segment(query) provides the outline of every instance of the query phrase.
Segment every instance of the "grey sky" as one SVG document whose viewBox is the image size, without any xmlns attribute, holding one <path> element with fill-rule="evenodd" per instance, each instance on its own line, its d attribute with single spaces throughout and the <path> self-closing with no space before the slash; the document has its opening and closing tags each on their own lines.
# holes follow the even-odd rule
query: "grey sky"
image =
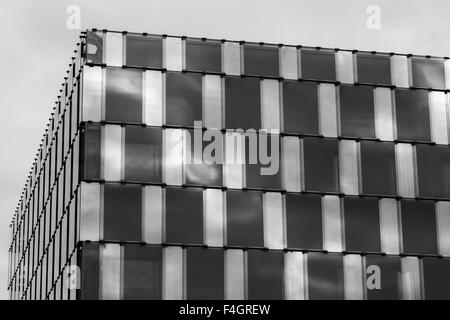
<svg viewBox="0 0 450 320">
<path fill-rule="evenodd" d="M 450 56 L 450 43 L 448 36 L 450 29 L 450 2 L 446 0 L 425 1 L 421 0 L 279 0 L 228 0 L 224 1 L 202 0 L 140 0 L 87 0 L 81 1 L 51 0 L 0 0 L 0 25 L 3 36 L 0 53 L 0 118 L 2 122 L 0 129 L 0 216 L 0 298 L 7 298 L 6 287 L 8 259 L 9 230 L 8 226 L 34 157 L 76 43 L 79 30 L 66 29 L 67 6 L 73 4 L 80 5 L 82 29 L 95 27 L 107 29 L 231 39 L 354 49 Z M 369 5 L 378 5 L 381 9 L 381 30 L 369 30 L 366 26 L 367 15 L 366 10 Z"/>
</svg>

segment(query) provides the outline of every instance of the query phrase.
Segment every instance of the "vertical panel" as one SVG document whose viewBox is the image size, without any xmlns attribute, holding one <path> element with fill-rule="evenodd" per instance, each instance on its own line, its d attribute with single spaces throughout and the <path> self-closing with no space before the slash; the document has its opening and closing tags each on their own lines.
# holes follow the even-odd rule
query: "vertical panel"
<svg viewBox="0 0 450 320">
<path fill-rule="evenodd" d="M 104 125 L 103 156 L 103 178 L 108 181 L 117 181 L 121 180 L 122 174 L 122 130 L 121 126 L 115 125 Z"/>
<path fill-rule="evenodd" d="M 450 59 L 446 59 L 444 62 L 445 76 L 446 89 L 450 89 Z"/>
<path fill-rule="evenodd" d="M 358 164 L 357 149 L 357 145 L 356 141 L 350 140 L 341 140 L 339 144 L 339 149 L 340 179 L 340 184 L 341 190 L 344 194 L 355 195 L 359 194 L 358 183 Z"/>
<path fill-rule="evenodd" d="M 163 85 L 162 74 L 160 71 L 156 71 L 146 70 L 144 73 L 144 124 L 152 126 L 161 126 L 163 123 Z"/>
<path fill-rule="evenodd" d="M 321 83 L 319 86 L 319 121 L 320 133 L 325 136 L 330 137 L 337 137 L 337 118 L 336 95 L 336 89 L 334 84 Z"/>
<path fill-rule="evenodd" d="M 245 148 L 245 138 L 242 133 L 236 132 L 226 132 L 225 137 L 225 163 L 223 167 L 224 171 L 224 185 L 229 188 L 236 188 L 240 189 L 244 187 L 245 175 L 244 177 Z"/>
<path fill-rule="evenodd" d="M 338 51 L 336 54 L 337 71 L 338 75 L 338 81 L 342 82 L 343 83 L 354 83 L 354 75 L 353 56 L 352 52 L 344 51 Z"/>
<path fill-rule="evenodd" d="M 408 88 L 409 86 L 409 76 L 407 56 L 393 55 L 391 58 L 391 77 L 393 85 L 397 86 L 398 87 L 403 87 Z"/>
<path fill-rule="evenodd" d="M 101 246 L 100 247 L 100 296 L 102 300 L 119 300 L 121 297 L 121 246 L 117 244 L 108 243 Z"/>
<path fill-rule="evenodd" d="M 421 300 L 421 287 L 420 272 L 419 259 L 416 257 L 403 257 L 401 261 L 402 279 L 402 284 L 403 300 Z"/>
<path fill-rule="evenodd" d="M 203 122 L 204 120 L 203 126 L 209 129 L 222 129 L 222 81 L 220 76 L 214 75 L 204 75 L 203 78 Z"/>
<path fill-rule="evenodd" d="M 282 197 L 281 193 L 277 192 L 267 192 L 263 194 L 263 203 L 264 225 L 264 247 L 271 249 L 284 249 L 283 240 L 283 227 L 284 225 L 283 220 Z"/>
<path fill-rule="evenodd" d="M 448 130 L 447 126 L 448 120 L 447 121 L 446 98 L 446 94 L 443 92 L 439 92 L 433 91 L 429 93 L 430 122 L 431 133 L 431 137 L 432 141 L 438 144 L 448 144 Z"/>
<path fill-rule="evenodd" d="M 226 277 L 225 275 L 226 287 L 225 291 L 227 300 L 243 300 L 245 291 L 244 266 L 244 251 L 236 249 L 229 249 L 225 251 Z"/>
<path fill-rule="evenodd" d="M 436 202 L 436 208 L 438 235 L 438 240 L 439 254 L 445 256 L 450 256 L 450 202 L 442 201 Z"/>
<path fill-rule="evenodd" d="M 290 79 L 295 80 L 299 78 L 298 73 L 298 55 L 296 47 L 288 47 L 284 46 L 280 48 L 280 67 L 281 73 L 280 71 L 281 76 L 285 79 Z"/>
<path fill-rule="evenodd" d="M 414 164 L 413 146 L 409 144 L 399 143 L 395 145 L 396 160 L 397 182 L 397 186 L 398 194 L 403 197 L 407 197 L 411 198 L 415 196 Z"/>
<path fill-rule="evenodd" d="M 105 42 L 106 42 L 105 55 L 105 63 L 109 66 L 123 66 L 123 35 L 120 33 L 111 32 L 107 32 Z"/>
<path fill-rule="evenodd" d="M 179 300 L 183 299 L 183 249 L 180 247 L 164 247 L 163 258 L 163 299 L 168 300 Z"/>
<path fill-rule="evenodd" d="M 183 175 L 182 177 L 183 169 L 183 130 L 179 129 L 165 129 L 163 136 L 164 164 L 163 171 L 164 183 L 171 185 L 182 185 L 183 181 Z"/>
<path fill-rule="evenodd" d="M 344 280 L 345 300 L 364 300 L 363 289 L 363 279 L 362 256 L 355 254 L 344 255 Z"/>
<path fill-rule="evenodd" d="M 282 165 L 283 185 L 283 189 L 290 192 L 301 192 L 301 174 L 300 141 L 299 137 L 292 137 L 286 136 L 282 138 L 282 147 L 283 161 Z"/>
<path fill-rule="evenodd" d="M 222 55 L 223 57 L 222 62 L 223 64 L 222 69 L 225 74 L 230 75 L 241 75 L 240 47 L 239 43 L 231 42 L 224 42 L 222 49 L 223 51 Z"/>
<path fill-rule="evenodd" d="M 278 80 L 263 79 L 265 80 L 261 80 L 261 111 L 262 129 L 271 130 L 275 130 L 271 133 L 278 133 L 280 130 L 280 108 L 279 85 Z"/>
<path fill-rule="evenodd" d="M 102 77 L 103 73 L 101 67 L 93 67 L 85 66 L 83 70 L 83 86 L 82 90 L 83 94 L 82 103 L 82 121 L 89 121 L 99 122 L 101 119 L 102 93 Z M 73 105 L 72 107 L 77 107 Z"/>
<path fill-rule="evenodd" d="M 224 242 L 223 243 L 224 235 L 224 228 L 223 224 L 224 220 L 223 209 L 224 204 L 223 201 L 223 194 L 222 190 L 218 189 L 206 189 L 203 193 L 204 227 L 204 244 L 209 246 L 213 246 L 222 247 Z"/>
<path fill-rule="evenodd" d="M 382 252 L 389 254 L 400 254 L 400 242 L 399 225 L 397 207 L 397 201 L 394 199 L 380 199 L 379 204 L 380 216 L 380 220 L 381 248 Z"/>
<path fill-rule="evenodd" d="M 142 232 L 143 236 L 143 241 L 147 243 L 153 243 L 160 244 L 162 241 L 162 221 L 163 203 L 162 188 L 159 186 L 145 186 L 143 196 L 143 219 L 142 224 L 143 228 Z"/>
<path fill-rule="evenodd" d="M 302 252 L 285 252 L 285 275 L 284 279 L 285 283 L 285 300 L 305 300 L 305 282 L 306 280 L 304 275 L 305 273 L 305 261 L 304 256 Z"/>
<path fill-rule="evenodd" d="M 381 140 L 388 141 L 394 141 L 393 111 L 392 106 L 392 96 L 391 89 L 387 88 L 378 87 L 374 89 L 374 97 L 375 119 L 375 125 L 376 137 Z"/>
<path fill-rule="evenodd" d="M 94 183 L 88 183 L 82 182 L 81 187 L 81 200 L 80 211 L 79 240 L 82 241 L 90 240 L 91 241 L 99 241 L 100 223 L 100 184 Z"/>
<path fill-rule="evenodd" d="M 322 199 L 323 239 L 324 246 L 324 250 L 335 252 L 340 252 L 343 250 L 342 237 L 342 223 L 340 205 L 340 199 L 338 196 L 328 195 L 324 195 Z"/>
<path fill-rule="evenodd" d="M 181 38 L 168 37 L 164 39 L 164 65 L 166 69 L 176 71 L 182 71 L 182 42 Z"/>
</svg>

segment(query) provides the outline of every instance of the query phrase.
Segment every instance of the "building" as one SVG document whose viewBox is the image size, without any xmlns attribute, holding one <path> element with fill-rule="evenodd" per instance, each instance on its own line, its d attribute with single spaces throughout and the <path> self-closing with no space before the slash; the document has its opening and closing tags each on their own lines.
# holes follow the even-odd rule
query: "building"
<svg viewBox="0 0 450 320">
<path fill-rule="evenodd" d="M 450 180 L 449 114 L 450 64 L 449 58 L 195 38 L 93 30 L 83 33 L 25 187 L 11 225 L 9 288 L 12 299 L 450 299 Z M 208 152 L 219 162 L 201 161 Z M 199 129 L 193 121 L 202 121 Z"/>
</svg>

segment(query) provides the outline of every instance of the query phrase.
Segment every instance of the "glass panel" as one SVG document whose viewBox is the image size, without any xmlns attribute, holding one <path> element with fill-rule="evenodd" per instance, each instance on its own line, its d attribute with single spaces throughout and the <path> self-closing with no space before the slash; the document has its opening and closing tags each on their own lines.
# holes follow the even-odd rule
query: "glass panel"
<svg viewBox="0 0 450 320">
<path fill-rule="evenodd" d="M 143 212 L 143 219 L 142 223 L 143 227 L 143 241 L 147 243 L 162 243 L 162 233 L 163 223 L 162 219 L 163 209 L 163 202 L 162 187 L 158 186 L 144 186 Z"/>
<path fill-rule="evenodd" d="M 101 157 L 101 126 L 98 124 L 87 124 L 85 128 L 83 139 L 84 139 L 83 148 L 83 159 L 82 168 L 83 175 L 82 179 L 100 179 Z"/>
<path fill-rule="evenodd" d="M 166 75 L 166 124 L 170 125 L 187 126 L 194 126 L 194 121 L 202 121 L 202 79 L 201 74 L 169 72 Z"/>
<path fill-rule="evenodd" d="M 224 242 L 224 211 L 223 194 L 222 190 L 212 189 L 206 189 L 203 194 L 204 228 L 205 233 L 204 238 L 204 243 L 209 246 L 213 246 L 222 247 Z"/>
<path fill-rule="evenodd" d="M 203 86 L 202 90 L 203 94 L 203 127 L 210 129 L 222 129 L 222 80 L 220 76 L 212 75 L 203 75 Z"/>
<path fill-rule="evenodd" d="M 181 38 L 168 37 L 164 39 L 164 60 L 165 68 L 169 70 L 177 71 L 181 71 L 183 66 L 182 67 L 183 58 L 182 42 Z"/>
<path fill-rule="evenodd" d="M 340 127 L 342 136 L 369 138 L 375 138 L 375 126 L 374 103 L 373 88 L 369 86 L 357 86 L 341 85 L 340 88 Z"/>
<path fill-rule="evenodd" d="M 104 187 L 104 210 L 103 225 L 104 229 L 103 234 L 105 240 L 139 241 L 141 241 L 142 226 L 141 222 L 142 210 L 142 193 L 141 186 L 137 185 L 105 184 Z"/>
<path fill-rule="evenodd" d="M 390 59 L 389 55 L 374 54 L 362 53 L 356 53 L 357 61 L 357 78 L 359 83 L 368 83 L 386 85 L 391 85 L 391 72 Z"/>
<path fill-rule="evenodd" d="M 236 249 L 230 249 L 226 250 L 225 249 L 226 276 L 225 275 L 226 287 L 226 300 L 243 300 L 245 291 L 244 286 L 244 251 Z"/>
<path fill-rule="evenodd" d="M 359 178 L 358 163 L 358 145 L 356 141 L 350 140 L 341 140 L 339 143 L 339 153 L 340 175 L 340 184 L 341 192 L 345 194 L 354 195 L 358 195 L 359 193 L 358 182 Z"/>
<path fill-rule="evenodd" d="M 403 240 L 403 252 L 413 254 L 437 254 L 437 234 L 435 212 L 434 201 L 429 201 L 403 200 L 401 203 L 401 216 Z"/>
<path fill-rule="evenodd" d="M 280 130 L 280 109 L 279 84 L 278 80 L 263 79 L 261 82 L 261 93 L 262 97 L 261 104 L 261 116 L 262 128 L 268 130 L 272 130 L 272 133 L 278 133 Z"/>
<path fill-rule="evenodd" d="M 113 181 L 117 181 L 122 180 L 122 130 L 121 126 L 115 125 L 104 125 L 104 151 L 103 158 L 103 176 L 105 180 Z"/>
<path fill-rule="evenodd" d="M 164 129 L 164 140 L 163 144 L 164 152 L 164 182 L 171 185 L 181 185 L 183 182 L 183 130 L 179 129 Z"/>
<path fill-rule="evenodd" d="M 439 92 L 435 91 L 433 92 L 429 92 L 430 114 L 431 124 L 431 133 L 432 141 L 438 144 L 448 144 L 448 129 L 447 124 L 448 120 L 447 118 L 446 95 L 444 92 Z"/>
<path fill-rule="evenodd" d="M 82 117 L 83 121 L 95 121 L 99 122 L 101 119 L 101 113 L 102 85 L 102 78 L 103 72 L 100 67 L 91 67 L 87 66 L 83 68 L 83 104 Z M 72 104 L 72 108 L 78 107 L 76 105 Z M 76 115 L 76 113 L 73 113 L 72 116 Z"/>
<path fill-rule="evenodd" d="M 100 275 L 100 298 L 103 300 L 119 300 L 121 297 L 121 245 L 112 243 L 107 243 L 100 246 L 100 269 L 99 267 Z"/>
<path fill-rule="evenodd" d="M 166 190 L 166 211 L 165 215 L 166 221 L 166 242 L 170 243 L 193 244 L 203 244 L 203 206 L 202 189 L 198 188 L 193 189 L 168 187 Z"/>
<path fill-rule="evenodd" d="M 424 257 L 422 261 L 423 265 L 423 270 L 424 292 L 426 300 L 450 300 L 450 259 L 425 258 Z"/>
<path fill-rule="evenodd" d="M 375 120 L 375 127 L 376 137 L 381 140 L 392 141 L 394 140 L 394 136 L 392 100 L 392 93 L 391 89 L 378 87 L 374 89 L 374 98 Z"/>
<path fill-rule="evenodd" d="M 391 73 L 393 85 L 397 87 L 409 88 L 409 75 L 408 60 L 406 56 L 394 55 L 391 58 Z"/>
<path fill-rule="evenodd" d="M 320 134 L 327 137 L 337 137 L 337 109 L 336 88 L 334 84 L 321 83 L 319 86 L 319 124 Z"/>
<path fill-rule="evenodd" d="M 79 233 L 80 241 L 90 240 L 91 241 L 99 241 L 100 223 L 100 184 L 94 183 L 86 183 L 82 182 L 81 188 L 80 217 Z"/>
<path fill-rule="evenodd" d="M 399 225 L 397 207 L 397 201 L 394 199 L 380 199 L 379 206 L 380 221 L 381 229 L 381 251 L 388 254 L 400 254 L 400 242 Z"/>
<path fill-rule="evenodd" d="M 346 251 L 377 252 L 381 251 L 379 214 L 378 199 L 374 198 L 344 198 L 345 244 Z"/>
<path fill-rule="evenodd" d="M 344 280 L 345 300 L 363 300 L 364 296 L 363 291 L 363 275 L 362 256 L 357 254 L 348 254 L 343 256 L 344 262 Z M 364 282 L 364 287 L 366 284 Z"/>
<path fill-rule="evenodd" d="M 338 153 L 338 140 L 311 138 L 308 137 L 303 139 L 304 172 L 305 174 L 305 187 L 307 191 L 338 192 L 339 190 L 339 176 Z"/>
<path fill-rule="evenodd" d="M 235 188 L 239 189 L 243 188 L 244 184 L 244 179 L 245 147 L 245 139 L 244 135 L 237 132 L 225 132 L 225 149 L 224 182 L 225 186 L 229 188 Z"/>
<path fill-rule="evenodd" d="M 322 214 L 321 197 L 317 195 L 312 195 L 286 194 L 286 229 L 287 247 L 295 249 L 312 249 L 321 250 L 323 249 L 322 228 Z"/>
<path fill-rule="evenodd" d="M 305 279 L 305 265 L 306 261 L 305 256 L 302 252 L 285 252 L 285 258 L 284 263 L 285 267 L 284 274 L 285 300 L 303 300 L 306 298 L 305 293 L 305 287 L 307 279 Z"/>
<path fill-rule="evenodd" d="M 265 233 L 264 238 L 264 247 L 271 249 L 277 249 L 282 250 L 284 247 L 284 238 L 283 229 L 284 223 L 283 218 L 282 195 L 280 192 L 267 192 L 263 194 L 263 208 Z"/>
<path fill-rule="evenodd" d="M 139 70 L 115 68 L 106 68 L 106 83 L 105 106 L 105 120 L 108 121 L 131 122 L 142 123 L 142 93 L 143 87 L 142 83 L 143 73 Z"/>
<path fill-rule="evenodd" d="M 415 172 L 414 155 L 415 157 L 413 146 L 410 144 L 398 143 L 395 147 L 396 158 L 397 180 L 398 195 L 404 197 L 408 197 L 413 198 L 415 195 L 415 177 L 414 170 Z"/>
<path fill-rule="evenodd" d="M 328 195 L 324 195 L 322 198 L 322 216 L 323 222 L 322 226 L 323 230 L 323 249 L 328 251 L 335 252 L 341 252 L 343 249 L 343 224 L 341 212 L 341 201 L 338 196 Z"/>
<path fill-rule="evenodd" d="M 201 71 L 210 72 L 221 72 L 221 45 L 220 41 L 208 40 L 190 39 L 186 39 L 186 69 L 189 70 Z"/>
<path fill-rule="evenodd" d="M 103 60 L 103 33 L 101 32 L 95 32 L 88 30 L 86 36 L 86 46 L 87 44 L 86 53 L 86 58 L 88 63 L 102 64 Z"/>
<path fill-rule="evenodd" d="M 354 83 L 354 74 L 353 57 L 353 53 L 348 51 L 339 51 L 336 53 L 336 57 L 338 76 L 338 81 L 342 82 L 343 83 Z"/>
<path fill-rule="evenodd" d="M 371 271 L 367 273 L 366 277 L 368 285 L 367 288 L 367 300 L 397 300 L 401 299 L 401 288 L 400 284 L 401 276 L 401 268 L 400 257 L 373 255 L 366 255 L 366 270 Z M 379 276 L 379 282 L 377 287 L 377 276 Z"/>
<path fill-rule="evenodd" d="M 301 192 L 301 184 L 300 153 L 300 141 L 298 137 L 286 137 L 288 136 L 282 138 L 282 151 L 283 157 L 282 170 L 282 174 L 283 184 L 282 188 L 287 191 L 294 192 Z"/>
<path fill-rule="evenodd" d="M 240 51 L 240 47 L 239 43 L 233 42 L 225 42 L 223 45 L 223 72 L 228 75 L 240 75 L 241 73 Z"/>
<path fill-rule="evenodd" d="M 264 241 L 263 217 L 262 198 L 262 193 L 255 191 L 243 191 L 227 190 L 227 202 L 226 206 L 227 210 L 226 216 L 227 224 L 227 245 L 232 246 L 253 246 L 264 247 Z"/>
<path fill-rule="evenodd" d="M 298 58 L 297 47 L 292 47 L 284 46 L 280 48 L 281 78 L 282 77 L 285 79 L 290 79 L 294 80 L 298 79 Z"/>
<path fill-rule="evenodd" d="M 99 277 L 100 273 L 99 264 L 99 243 L 89 243 L 83 242 L 81 251 L 81 263 L 80 268 L 84 274 L 81 278 L 81 283 L 80 298 L 83 300 L 95 300 L 99 299 Z"/>
<path fill-rule="evenodd" d="M 327 50 L 301 49 L 301 78 L 306 79 L 316 79 L 321 80 L 336 81 L 336 74 L 335 55 L 334 51 Z"/>
<path fill-rule="evenodd" d="M 224 249 L 212 249 L 189 247 L 186 253 L 186 298 L 190 300 L 224 300 Z"/>
<path fill-rule="evenodd" d="M 283 297 L 283 283 L 284 259 L 283 252 L 276 251 L 249 250 L 247 258 L 248 269 L 247 273 L 248 277 L 248 300 L 281 300 Z"/>
<path fill-rule="evenodd" d="M 144 72 L 144 86 L 145 84 L 144 93 L 144 123 L 148 125 L 155 126 L 161 126 L 163 123 L 163 77 L 161 72 L 157 71 L 152 71 L 148 70 Z"/>
<path fill-rule="evenodd" d="M 401 272 L 402 280 L 402 292 L 404 300 L 421 300 L 421 285 L 420 268 L 419 261 L 418 257 L 403 257 L 401 261 L 401 265 L 402 273 Z"/>
<path fill-rule="evenodd" d="M 340 300 L 344 299 L 344 291 L 343 260 L 342 255 L 334 254 L 327 254 L 310 252 L 307 254 L 308 286 L 308 296 L 310 300 Z"/>
<path fill-rule="evenodd" d="M 162 160 L 162 133 L 161 128 L 140 127 L 134 126 L 127 126 L 125 129 L 125 179 L 130 181 L 151 182 L 161 182 Z"/>
<path fill-rule="evenodd" d="M 278 47 L 265 45 L 247 44 L 243 45 L 244 53 L 244 74 L 267 76 L 278 77 L 279 75 L 279 64 Z"/>
<path fill-rule="evenodd" d="M 392 195 L 396 195 L 396 173 L 395 158 L 394 143 L 384 142 L 360 141 L 361 155 L 361 170 L 362 190 L 363 194 Z"/>
<path fill-rule="evenodd" d="M 317 83 L 311 82 L 283 81 L 283 105 L 284 127 L 284 132 L 289 133 L 312 134 L 319 134 L 318 95 L 318 87 Z"/>
<path fill-rule="evenodd" d="M 123 37 L 122 33 L 111 32 L 107 32 L 105 35 L 105 63 L 109 66 L 123 66 Z"/>
<path fill-rule="evenodd" d="M 416 87 L 428 88 L 439 89 L 445 89 L 445 82 L 444 59 L 431 58 L 411 57 L 412 76 L 413 86 Z"/>
<path fill-rule="evenodd" d="M 164 247 L 163 260 L 164 258 L 163 266 L 164 270 L 163 277 L 163 292 L 165 300 L 181 300 L 183 297 L 183 249 L 180 247 Z"/>
<path fill-rule="evenodd" d="M 431 141 L 430 130 L 429 101 L 427 91 L 421 90 L 396 90 L 395 94 L 396 106 L 397 138 L 401 140 L 427 141 Z"/>
<path fill-rule="evenodd" d="M 438 232 L 438 236 L 439 254 L 445 256 L 450 256 L 450 202 L 444 201 L 440 201 L 436 203 L 436 213 Z"/>
<path fill-rule="evenodd" d="M 123 279 L 123 299 L 140 300 L 160 300 L 162 296 L 162 247 L 154 247 L 126 244 L 124 246 Z"/>
<path fill-rule="evenodd" d="M 162 68 L 162 38 L 154 36 L 128 35 L 126 37 L 126 65 L 143 67 L 150 68 Z"/>
</svg>

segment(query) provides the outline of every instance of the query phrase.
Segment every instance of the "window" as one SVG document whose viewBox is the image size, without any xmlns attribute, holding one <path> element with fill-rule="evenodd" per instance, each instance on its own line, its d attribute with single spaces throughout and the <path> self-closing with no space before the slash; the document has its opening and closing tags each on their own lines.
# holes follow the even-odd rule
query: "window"
<svg viewBox="0 0 450 320">
<path fill-rule="evenodd" d="M 327 254 L 312 252 L 307 253 L 308 286 L 309 298 L 311 300 L 343 300 L 344 298 L 343 260 L 342 255 L 336 254 Z"/>
<path fill-rule="evenodd" d="M 429 258 L 425 257 L 422 261 L 423 261 L 423 271 L 424 291 L 426 300 L 450 300 L 450 259 L 445 259 Z"/>
<path fill-rule="evenodd" d="M 380 227 L 380 221 L 379 214 L 378 199 L 374 198 L 344 198 L 345 246 L 347 251 L 377 252 L 381 252 Z"/>
<path fill-rule="evenodd" d="M 396 300 L 401 299 L 401 289 L 400 285 L 401 277 L 401 266 L 400 257 L 373 255 L 366 255 L 366 269 L 372 269 L 371 266 L 379 267 L 380 273 L 380 288 L 375 288 L 373 289 L 367 288 L 367 300 Z M 370 271 L 366 276 L 367 281 L 371 275 L 376 271 Z M 372 284 L 372 281 L 368 282 Z M 377 270 L 377 268 L 373 269 Z"/>
<path fill-rule="evenodd" d="M 102 64 L 103 60 L 103 34 L 100 32 L 87 31 L 86 38 L 86 42 L 87 46 L 86 51 L 86 58 L 88 63 Z"/>
<path fill-rule="evenodd" d="M 142 198 L 141 186 L 136 185 L 104 184 L 104 213 L 103 222 L 104 232 L 103 230 L 104 240 L 140 241 L 141 241 L 141 232 L 142 228 L 141 224 Z"/>
<path fill-rule="evenodd" d="M 368 86 L 358 86 L 342 85 L 340 88 L 340 109 L 341 131 L 342 136 L 370 138 L 375 138 L 375 127 L 374 104 L 373 88 Z"/>
<path fill-rule="evenodd" d="M 244 74 L 277 77 L 279 76 L 279 66 L 278 47 L 265 45 L 245 44 L 244 47 Z"/>
<path fill-rule="evenodd" d="M 416 145 L 417 167 L 417 175 L 419 194 L 422 197 L 450 198 L 450 149 L 446 146 L 437 146 L 419 144 L 421 145 Z"/>
<path fill-rule="evenodd" d="M 412 76 L 413 86 L 416 87 L 428 88 L 439 89 L 445 89 L 445 78 L 444 63 L 443 59 L 431 58 L 411 57 Z"/>
<path fill-rule="evenodd" d="M 248 253 L 248 299 L 253 300 L 279 300 L 283 298 L 283 282 L 284 260 L 283 252 L 275 251 L 249 250 Z"/>
<path fill-rule="evenodd" d="M 166 242 L 171 243 L 194 244 L 203 244 L 203 199 L 202 194 L 203 190 L 199 188 L 180 188 L 168 187 L 166 190 Z"/>
<path fill-rule="evenodd" d="M 83 175 L 82 179 L 100 179 L 101 157 L 101 126 L 98 124 L 87 124 L 85 128 L 83 139 L 84 143 L 83 152 L 83 159 L 82 168 Z"/>
<path fill-rule="evenodd" d="M 142 72 L 138 70 L 115 68 L 106 68 L 106 83 L 105 106 L 105 120 L 108 121 L 130 122 L 141 123 L 142 121 Z"/>
<path fill-rule="evenodd" d="M 262 201 L 262 193 L 255 191 L 240 191 L 228 190 L 226 195 L 227 197 L 226 202 L 227 213 L 226 211 L 227 231 L 227 246 L 233 246 L 256 247 L 262 247 L 264 243 L 263 214 Z"/>
<path fill-rule="evenodd" d="M 127 126 L 125 129 L 125 179 L 130 181 L 153 182 L 161 182 L 162 152 L 162 132 L 160 128 L 141 127 L 133 126 Z"/>
<path fill-rule="evenodd" d="M 166 124 L 170 125 L 185 126 L 194 126 L 194 121 L 202 121 L 202 78 L 201 74 L 191 73 L 168 72 L 166 75 Z"/>
<path fill-rule="evenodd" d="M 304 79 L 312 79 L 323 80 L 336 81 L 336 74 L 335 55 L 334 51 L 319 49 L 321 50 L 309 49 L 301 49 L 301 77 Z"/>
<path fill-rule="evenodd" d="M 435 206 L 434 201 L 429 201 L 403 200 L 401 203 L 401 218 L 403 238 L 403 252 L 407 254 L 437 254 L 437 235 L 435 211 Z"/>
<path fill-rule="evenodd" d="M 95 300 L 99 299 L 99 283 L 98 279 L 100 274 L 99 265 L 99 243 L 91 243 L 83 242 L 81 252 L 81 263 L 80 267 L 83 273 L 81 280 L 81 288 L 80 295 L 82 300 Z"/>
<path fill-rule="evenodd" d="M 126 65 L 132 66 L 136 66 L 148 68 L 162 68 L 162 38 L 154 36 L 127 35 L 126 40 Z"/>
<path fill-rule="evenodd" d="M 397 130 L 397 139 L 402 140 L 427 141 L 431 141 L 430 132 L 429 100 L 427 91 L 421 90 L 396 90 L 395 95 L 395 103 Z"/>
<path fill-rule="evenodd" d="M 224 300 L 224 285 L 225 281 L 224 272 L 224 250 L 219 248 L 219 249 L 192 247 L 188 247 L 186 255 L 186 298 L 190 300 L 207 300 L 211 299 L 216 300 Z"/>
<path fill-rule="evenodd" d="M 333 139 L 303 138 L 304 162 L 305 184 L 306 191 L 339 192 L 339 176 L 338 153 L 338 141 Z"/>
<path fill-rule="evenodd" d="M 251 128 L 257 130 L 261 128 L 260 93 L 260 80 L 255 78 L 226 77 L 225 82 L 225 127 L 229 129 L 241 129 L 245 130 Z"/>
<path fill-rule="evenodd" d="M 190 39 L 186 39 L 186 69 L 189 70 L 201 71 L 210 72 L 221 72 L 221 45 L 220 41 L 206 40 Z"/>
<path fill-rule="evenodd" d="M 396 195 L 396 185 L 395 148 L 394 143 L 384 142 L 361 141 L 360 145 L 361 151 L 361 168 L 362 190 L 362 194 L 391 195 Z"/>
<path fill-rule="evenodd" d="M 368 83 L 386 85 L 391 85 L 391 75 L 390 56 L 386 54 L 377 54 L 361 53 L 357 53 L 357 77 L 359 83 Z"/>
<path fill-rule="evenodd" d="M 322 228 L 322 214 L 321 197 L 317 195 L 309 195 L 287 194 L 286 197 L 286 223 L 287 245 L 288 248 L 301 249 L 312 249 L 321 250 L 323 249 Z"/>
<path fill-rule="evenodd" d="M 284 132 L 289 133 L 312 134 L 319 134 L 318 95 L 318 85 L 312 82 L 283 81 L 283 102 L 284 124 Z"/>
<path fill-rule="evenodd" d="M 133 300 L 160 300 L 162 297 L 162 247 L 154 247 L 131 244 L 124 244 L 123 273 L 123 298 Z"/>
</svg>

